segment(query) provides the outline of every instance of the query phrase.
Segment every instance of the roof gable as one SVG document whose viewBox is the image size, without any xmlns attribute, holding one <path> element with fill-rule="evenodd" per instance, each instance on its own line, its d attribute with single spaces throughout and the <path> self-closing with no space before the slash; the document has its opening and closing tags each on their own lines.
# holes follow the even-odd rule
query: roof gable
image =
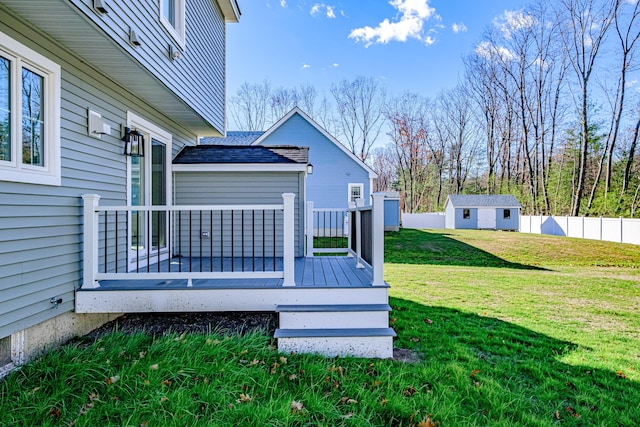
<svg viewBox="0 0 640 427">
<path fill-rule="evenodd" d="M 294 107 L 293 109 L 279 120 L 253 142 L 252 145 L 261 145 L 275 132 L 292 117 L 297 114 L 311 126 L 321 133 L 324 137 L 338 148 L 369 174 L 369 178 L 377 178 L 378 176 L 376 172 L 360 159 L 356 156 L 334 137 L 312 119 L 298 107 Z"/>
<path fill-rule="evenodd" d="M 456 208 L 467 208 L 490 207 L 495 207 L 520 208 L 521 206 L 514 195 L 449 195 L 448 197 L 447 204 L 451 203 L 452 206 Z"/>
</svg>

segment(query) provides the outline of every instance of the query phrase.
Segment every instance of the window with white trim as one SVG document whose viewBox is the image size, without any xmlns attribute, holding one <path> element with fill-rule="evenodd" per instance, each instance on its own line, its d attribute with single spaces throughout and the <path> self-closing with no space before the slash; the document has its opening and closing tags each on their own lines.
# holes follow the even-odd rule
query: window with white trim
<svg viewBox="0 0 640 427">
<path fill-rule="evenodd" d="M 160 21 L 169 33 L 178 43 L 184 50 L 185 44 L 185 0 L 160 0 Z"/>
<path fill-rule="evenodd" d="M 60 185 L 60 66 L 4 34 L 0 32 L 0 181 L 9 181 L 51 185 Z"/>
<path fill-rule="evenodd" d="M 356 202 L 357 199 L 364 198 L 364 184 L 360 183 L 349 183 L 348 186 L 349 202 Z"/>
</svg>

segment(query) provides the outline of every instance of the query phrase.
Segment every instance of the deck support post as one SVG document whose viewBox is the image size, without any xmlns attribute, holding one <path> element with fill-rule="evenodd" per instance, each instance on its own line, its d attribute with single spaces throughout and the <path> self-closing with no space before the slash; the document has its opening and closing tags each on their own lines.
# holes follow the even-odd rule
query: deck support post
<svg viewBox="0 0 640 427">
<path fill-rule="evenodd" d="M 295 220 L 294 205 L 295 193 L 282 193 L 283 201 L 283 277 L 284 275 L 283 286 L 295 286 L 295 281 L 294 277 L 295 273 L 294 268 L 295 258 Z"/>
<path fill-rule="evenodd" d="M 82 194 L 83 204 L 83 281 L 82 288 L 86 289 L 99 287 L 99 283 L 95 279 L 98 267 L 98 216 L 96 212 L 99 202 L 100 196 L 95 194 Z"/>
<path fill-rule="evenodd" d="M 313 238 L 314 240 L 314 201 L 307 201 L 306 218 L 306 257 L 313 257 L 314 255 Z"/>
<path fill-rule="evenodd" d="M 356 209 L 355 213 L 356 221 L 356 267 L 361 269 L 365 267 L 364 266 L 361 261 L 362 261 L 362 218 L 361 220 L 362 213 L 360 208 L 364 206 L 364 199 L 360 198 L 356 200 Z"/>
<path fill-rule="evenodd" d="M 373 198 L 372 215 L 372 263 L 373 275 L 372 286 L 385 286 L 383 275 L 384 257 L 384 202 L 385 194 L 381 192 L 371 194 Z"/>
</svg>

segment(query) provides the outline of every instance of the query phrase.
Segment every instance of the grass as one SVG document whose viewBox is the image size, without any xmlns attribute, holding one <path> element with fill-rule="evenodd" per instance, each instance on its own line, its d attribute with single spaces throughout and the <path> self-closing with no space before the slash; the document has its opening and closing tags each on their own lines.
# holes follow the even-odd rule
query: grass
<svg viewBox="0 0 640 427">
<path fill-rule="evenodd" d="M 553 237 L 496 232 L 403 230 L 386 236 L 385 278 L 391 286 L 391 323 L 398 333 L 397 346 L 422 355 L 419 363 L 411 364 L 387 360 L 329 359 L 306 355 L 279 355 L 271 338 L 261 333 L 238 338 L 212 335 L 129 336 L 114 333 L 95 341 L 80 339 L 29 364 L 0 383 L 0 425 L 153 426 L 232 425 L 311 426 L 459 426 L 472 425 L 523 426 L 636 426 L 640 417 L 640 247 Z"/>
</svg>

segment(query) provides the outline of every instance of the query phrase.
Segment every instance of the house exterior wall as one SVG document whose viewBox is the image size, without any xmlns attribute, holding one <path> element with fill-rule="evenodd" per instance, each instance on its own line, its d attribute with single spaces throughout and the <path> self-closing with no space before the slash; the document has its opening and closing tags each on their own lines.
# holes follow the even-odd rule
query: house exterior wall
<svg viewBox="0 0 640 427">
<path fill-rule="evenodd" d="M 384 221 L 385 231 L 398 231 L 400 226 L 400 202 L 399 198 L 385 198 L 384 203 Z"/>
<path fill-rule="evenodd" d="M 61 186 L 54 186 L 2 181 L 0 187 L 0 337 L 4 337 L 61 316 L 67 319 L 74 306 L 74 291 L 81 286 L 82 252 L 82 225 L 81 194 L 94 193 L 101 196 L 101 205 L 126 205 L 127 183 L 127 159 L 123 154 L 120 125 L 127 123 L 127 111 L 134 111 L 172 134 L 174 154 L 185 144 L 195 144 L 196 136 L 185 131 L 183 127 L 162 115 L 115 83 L 109 77 L 82 63 L 73 55 L 40 33 L 33 31 L 11 15 L 5 15 L 0 22 L 0 31 L 61 66 L 61 95 L 60 104 Z M 87 108 L 99 112 L 112 129 L 110 135 L 103 135 L 101 139 L 90 137 L 87 132 Z M 62 299 L 60 304 L 51 304 L 50 299 Z"/>
<path fill-rule="evenodd" d="M 304 173 L 298 172 L 175 172 L 174 177 L 175 205 L 199 205 L 208 204 L 215 205 L 266 204 L 283 204 L 282 193 L 292 193 L 296 194 L 295 205 L 295 256 L 304 256 L 304 222 L 301 217 L 304 210 Z M 211 237 L 219 246 L 219 234 L 214 224 L 214 229 L 210 230 L 205 220 L 202 231 L 209 231 Z M 278 240 L 275 245 L 282 248 L 281 215 L 277 220 Z M 225 242 L 225 253 L 230 253 L 230 233 L 226 231 Z M 200 235 L 199 230 L 192 236 L 197 239 Z M 205 247 L 205 257 L 209 254 Z M 262 232 L 260 227 L 256 233 Z M 242 232 L 239 228 L 237 236 Z M 230 220 L 229 215 L 224 220 Z M 279 252 L 277 256 L 283 255 Z"/>
<path fill-rule="evenodd" d="M 338 147 L 297 113 L 290 118 L 263 141 L 262 145 L 293 145 L 309 147 L 309 161 L 313 166 L 313 173 L 307 176 L 307 201 L 314 201 L 314 208 L 348 208 L 349 195 L 348 190 L 348 184 L 363 184 L 365 204 L 371 205 L 371 181 L 367 171 Z"/>
<path fill-rule="evenodd" d="M 520 220 L 519 222 L 520 214 L 520 210 L 516 207 L 512 207 L 514 208 L 496 208 L 496 229 L 501 230 L 519 230 Z M 510 209 L 510 219 L 504 219 L 504 209 Z"/>
<path fill-rule="evenodd" d="M 109 13 L 100 15 L 93 12 L 93 0 L 70 0 L 74 5 L 113 39 L 119 46 L 128 51 L 147 69 L 158 79 L 180 96 L 191 107 L 206 118 L 218 129 L 224 129 L 225 119 L 225 38 L 224 19 L 215 0 L 189 0 L 185 2 L 185 48 L 181 46 L 164 27 L 160 21 L 160 0 L 114 1 L 107 2 Z M 130 45 L 128 37 L 129 29 L 133 24 L 142 44 L 135 49 Z M 168 50 L 169 44 L 182 54 L 180 58 L 172 61 L 168 60 Z"/>
</svg>

